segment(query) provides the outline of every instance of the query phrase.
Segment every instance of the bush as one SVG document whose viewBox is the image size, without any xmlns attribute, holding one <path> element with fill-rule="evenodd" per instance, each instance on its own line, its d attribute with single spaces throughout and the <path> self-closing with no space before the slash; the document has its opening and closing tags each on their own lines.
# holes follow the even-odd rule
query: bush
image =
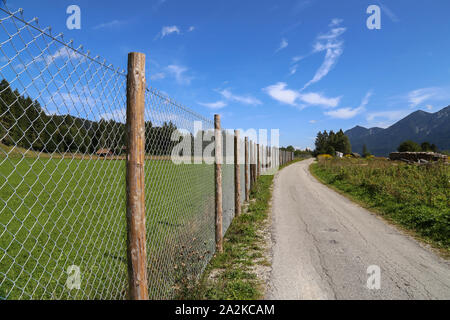
<svg viewBox="0 0 450 320">
<path fill-rule="evenodd" d="M 328 154 L 322 154 L 317 156 L 318 161 L 329 160 L 333 159 L 333 156 L 332 156 Z"/>
<path fill-rule="evenodd" d="M 397 152 L 419 152 L 422 150 L 420 146 L 416 143 L 414 141 L 409 140 L 402 142 L 399 146 L 397 150 L 399 151 Z"/>
</svg>

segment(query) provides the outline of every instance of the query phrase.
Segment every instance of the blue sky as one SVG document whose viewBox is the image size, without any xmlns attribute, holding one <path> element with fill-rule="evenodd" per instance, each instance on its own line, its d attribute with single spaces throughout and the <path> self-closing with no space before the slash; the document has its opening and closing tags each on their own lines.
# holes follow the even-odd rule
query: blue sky
<svg viewBox="0 0 450 320">
<path fill-rule="evenodd" d="M 148 84 L 162 91 L 188 107 L 212 119 L 214 112 L 222 115 L 224 128 L 280 128 L 280 144 L 312 149 L 316 133 L 320 130 L 346 130 L 356 125 L 386 127 L 415 110 L 435 112 L 450 104 L 450 18 L 450 2 L 446 0 L 424 1 L 391 0 L 377 1 L 345 0 L 236 1 L 194 0 L 112 1 L 14 0 L 7 3 L 10 8 L 23 8 L 26 19 L 38 16 L 41 27 L 52 26 L 54 33 L 63 32 L 66 39 L 73 38 L 75 46 L 82 44 L 93 53 L 100 55 L 116 66 L 125 69 L 127 52 L 138 51 L 147 54 L 147 74 Z M 66 7 L 75 3 L 81 7 L 81 30 L 67 30 L 66 25 Z M 370 30 L 366 27 L 367 7 L 373 4 L 381 7 L 381 30 Z"/>
</svg>

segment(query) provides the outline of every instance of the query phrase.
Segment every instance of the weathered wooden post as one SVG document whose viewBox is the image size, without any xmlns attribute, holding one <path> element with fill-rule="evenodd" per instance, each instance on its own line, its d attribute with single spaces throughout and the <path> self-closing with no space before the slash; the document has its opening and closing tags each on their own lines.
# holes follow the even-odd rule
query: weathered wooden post
<svg viewBox="0 0 450 320">
<path fill-rule="evenodd" d="M 250 141 L 250 180 L 251 186 L 249 187 L 253 188 L 255 179 L 255 175 L 254 171 L 255 167 L 255 158 L 254 149 L 254 145 L 253 141 Z"/>
<path fill-rule="evenodd" d="M 245 149 L 245 172 L 245 201 L 249 201 L 249 158 L 249 152 L 248 148 L 249 146 L 248 141 L 248 137 L 245 137 L 245 145 L 244 143 Z"/>
<path fill-rule="evenodd" d="M 240 137 L 239 132 L 238 130 L 234 130 L 234 163 L 235 173 L 234 177 L 235 183 L 235 216 L 239 216 L 241 213 L 241 203 L 240 205 L 241 197 L 240 172 Z"/>
<path fill-rule="evenodd" d="M 223 222 L 222 211 L 223 210 L 222 205 L 222 136 L 220 120 L 220 115 L 215 114 L 214 118 L 215 134 L 215 204 L 216 238 L 216 251 L 220 253 L 223 252 L 223 233 L 222 226 Z"/>
<path fill-rule="evenodd" d="M 257 156 L 256 154 L 257 159 L 256 170 L 256 178 L 259 178 L 260 174 L 260 146 L 258 143 L 256 146 L 256 150 Z"/>
<path fill-rule="evenodd" d="M 127 247 L 128 281 L 128 296 L 130 300 L 148 300 L 147 268 L 146 245 L 145 202 L 144 168 L 145 162 L 145 125 L 144 121 L 145 101 L 145 88 L 146 84 L 145 73 L 145 55 L 141 53 L 137 53 L 133 52 L 128 54 L 127 97 L 127 113 L 126 111 L 127 143 L 126 176 L 126 197 Z"/>
</svg>

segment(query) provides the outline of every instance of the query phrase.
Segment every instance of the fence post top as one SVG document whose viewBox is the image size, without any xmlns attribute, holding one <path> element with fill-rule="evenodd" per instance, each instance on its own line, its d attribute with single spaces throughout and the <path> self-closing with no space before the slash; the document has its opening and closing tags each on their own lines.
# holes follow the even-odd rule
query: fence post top
<svg viewBox="0 0 450 320">
<path fill-rule="evenodd" d="M 145 54 L 140 52 L 130 52 L 129 51 L 128 56 L 141 56 L 145 57 Z"/>
</svg>

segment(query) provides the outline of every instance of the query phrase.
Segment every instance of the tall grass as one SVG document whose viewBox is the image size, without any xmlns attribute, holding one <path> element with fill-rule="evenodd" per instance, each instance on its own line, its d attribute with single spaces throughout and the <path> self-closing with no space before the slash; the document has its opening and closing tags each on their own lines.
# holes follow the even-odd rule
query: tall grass
<svg viewBox="0 0 450 320">
<path fill-rule="evenodd" d="M 380 159 L 334 159 L 332 160 L 325 160 L 313 165 L 311 169 L 323 182 L 329 184 L 359 200 L 371 207 L 376 208 L 390 219 L 409 229 L 416 231 L 421 236 L 430 240 L 439 247 L 450 249 L 450 166 L 442 163 L 420 166 L 388 161 Z"/>
</svg>

